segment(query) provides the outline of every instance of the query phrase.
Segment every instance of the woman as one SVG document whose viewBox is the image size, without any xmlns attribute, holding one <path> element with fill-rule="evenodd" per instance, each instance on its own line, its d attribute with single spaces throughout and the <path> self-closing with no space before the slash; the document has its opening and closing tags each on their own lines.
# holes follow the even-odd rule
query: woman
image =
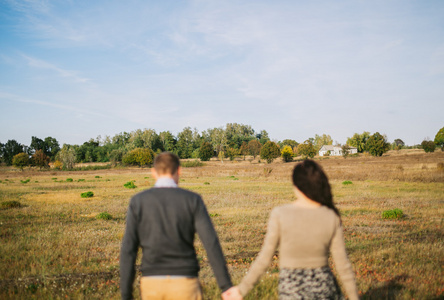
<svg viewBox="0 0 444 300">
<path fill-rule="evenodd" d="M 343 297 L 336 281 L 328 265 L 328 257 L 331 252 L 335 266 L 349 299 L 359 299 L 352 267 L 346 253 L 340 216 L 338 209 L 334 206 L 330 186 L 327 178 L 321 167 L 313 161 L 307 160 L 295 166 L 293 173 L 294 192 L 297 198 L 295 202 L 275 208 L 271 213 L 266 236 L 261 251 L 248 272 L 239 285 L 229 290 L 223 295 L 224 299 L 240 299 L 250 291 L 269 265 L 278 245 L 280 249 L 279 299 L 339 299 Z"/>
</svg>

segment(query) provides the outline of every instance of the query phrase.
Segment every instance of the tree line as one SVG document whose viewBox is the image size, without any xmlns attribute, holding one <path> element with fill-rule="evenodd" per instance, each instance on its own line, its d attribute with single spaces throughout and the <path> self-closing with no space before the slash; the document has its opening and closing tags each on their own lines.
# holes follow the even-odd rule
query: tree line
<svg viewBox="0 0 444 300">
<path fill-rule="evenodd" d="M 224 157 L 232 160 L 237 157 L 252 156 L 254 160 L 257 156 L 269 162 L 280 156 L 286 161 L 290 161 L 296 156 L 311 158 L 315 156 L 323 145 L 332 145 L 333 141 L 330 135 L 324 134 L 310 138 L 301 143 L 291 139 L 285 139 L 281 141 L 272 141 L 267 131 L 263 130 L 257 132 L 249 125 L 234 123 L 228 123 L 223 127 L 216 127 L 199 132 L 196 128 L 186 127 L 175 136 L 169 131 L 163 131 L 159 133 L 152 129 L 139 129 L 129 132 L 122 132 L 112 136 L 98 137 L 85 142 L 81 145 L 74 145 L 64 144 L 61 148 L 56 138 L 48 137 L 43 139 L 33 136 L 29 146 L 23 145 L 14 140 L 9 140 L 4 144 L 0 143 L 0 157 L 3 163 L 20 167 L 31 165 L 37 166 L 41 168 L 48 167 L 50 161 L 54 162 L 54 167 L 70 169 L 75 163 L 88 162 L 109 162 L 113 164 L 123 163 L 130 165 L 149 165 L 157 152 L 168 151 L 175 153 L 182 159 L 196 158 L 206 161 L 216 156 L 223 162 Z M 346 144 L 342 146 L 344 157 L 348 154 L 349 147 L 356 147 L 359 153 L 366 152 L 376 156 L 380 156 L 390 149 L 400 149 L 406 147 L 402 139 L 395 139 L 393 143 L 388 142 L 386 136 L 377 132 L 373 134 L 365 131 L 361 134 L 357 133 L 347 139 Z M 444 142 L 444 127 L 437 133 L 434 141 L 425 140 L 422 144 L 422 148 L 430 153 L 437 145 L 443 148 Z"/>
</svg>

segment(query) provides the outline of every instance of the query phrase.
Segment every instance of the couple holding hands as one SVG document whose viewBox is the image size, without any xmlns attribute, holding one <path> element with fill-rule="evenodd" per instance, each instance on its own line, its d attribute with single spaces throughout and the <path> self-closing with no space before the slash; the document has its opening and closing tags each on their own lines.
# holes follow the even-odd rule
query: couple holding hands
<svg viewBox="0 0 444 300">
<path fill-rule="evenodd" d="M 328 257 L 331 252 L 337 273 L 338 273 L 348 298 L 354 300 L 359 298 L 353 270 L 346 253 L 339 211 L 334 205 L 330 186 L 327 177 L 320 166 L 312 160 L 306 160 L 296 165 L 292 175 L 293 187 L 297 200 L 292 203 L 274 208 L 270 215 L 266 234 L 262 248 L 246 275 L 237 287 L 232 285 L 218 238 L 201 197 L 195 193 L 178 187 L 180 172 L 180 160 L 175 154 L 164 152 L 155 157 L 152 173 L 156 181 L 155 186 L 132 197 L 128 208 L 125 234 L 122 242 L 120 258 L 120 286 L 122 299 L 133 299 L 133 284 L 135 276 L 135 265 L 138 249 L 142 248 L 142 254 L 140 290 L 142 299 L 186 300 L 202 300 L 202 292 L 198 277 L 199 267 L 194 246 L 194 239 L 196 232 L 202 241 L 218 284 L 222 291 L 222 300 L 242 299 L 254 286 L 269 265 L 276 250 L 279 245 L 279 280 L 278 289 L 279 299 L 344 299 L 338 284 L 328 264 Z"/>
</svg>

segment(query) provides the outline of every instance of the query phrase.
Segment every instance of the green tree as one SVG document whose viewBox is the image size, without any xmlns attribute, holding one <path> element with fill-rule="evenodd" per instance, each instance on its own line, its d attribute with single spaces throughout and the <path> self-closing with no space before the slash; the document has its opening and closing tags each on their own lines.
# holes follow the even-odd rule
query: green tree
<svg viewBox="0 0 444 300">
<path fill-rule="evenodd" d="M 32 136 L 31 140 L 30 149 L 28 149 L 32 152 L 30 153 L 34 153 L 38 150 L 42 150 L 44 152 L 46 152 L 46 146 L 44 140 L 41 139 L 34 136 Z"/>
<path fill-rule="evenodd" d="M 233 161 L 237 155 L 238 156 L 240 154 L 240 150 L 233 147 L 227 147 L 226 152 L 227 157 L 229 157 L 231 162 L 232 161 Z"/>
<path fill-rule="evenodd" d="M 350 153 L 350 149 L 351 149 L 349 145 L 345 144 L 341 147 L 342 151 L 342 156 L 345 158 L 347 158 Z"/>
<path fill-rule="evenodd" d="M 261 159 L 264 159 L 268 162 L 266 163 L 271 163 L 274 159 L 280 156 L 280 151 L 279 147 L 275 142 L 269 141 L 262 146 L 262 147 L 260 151 L 260 155 Z"/>
<path fill-rule="evenodd" d="M 176 140 L 172 133 L 168 131 L 164 131 L 159 133 L 159 139 L 161 144 L 162 150 L 162 151 L 166 151 L 173 152 L 175 148 L 176 142 Z"/>
<path fill-rule="evenodd" d="M 435 143 L 433 141 L 427 140 L 423 140 L 421 144 L 422 147 L 426 153 L 430 153 L 435 151 Z"/>
<path fill-rule="evenodd" d="M 182 132 L 181 131 L 178 135 L 178 139 L 176 147 L 177 151 L 178 154 L 180 158 L 190 158 L 194 149 L 193 146 L 193 132 L 191 128 L 189 127 L 185 127 Z"/>
<path fill-rule="evenodd" d="M 19 153 L 24 152 L 24 147 L 15 140 L 8 140 L 3 146 L 1 155 L 3 159 L 4 162 L 8 165 L 12 165 L 12 161 L 14 156 Z"/>
<path fill-rule="evenodd" d="M 221 159 L 222 163 L 223 161 L 225 147 L 227 146 L 227 139 L 226 132 L 223 128 L 219 127 L 219 128 L 208 129 L 208 133 L 210 137 L 212 146 L 216 152 L 217 156 Z"/>
<path fill-rule="evenodd" d="M 330 135 L 325 134 L 319 135 L 316 134 L 314 139 L 313 146 L 315 147 L 316 151 L 319 151 L 320 148 L 325 145 L 332 145 L 333 143 L 333 141 Z"/>
<path fill-rule="evenodd" d="M 141 167 L 152 165 L 154 157 L 154 153 L 151 149 L 147 148 L 137 148 L 132 150 L 123 156 L 122 161 L 124 164 L 129 165 L 137 165 Z"/>
<path fill-rule="evenodd" d="M 311 157 L 309 158 L 313 158 L 317 153 L 317 152 L 314 146 L 310 140 L 307 140 L 297 146 L 297 150 L 296 153 L 298 156 L 302 156 L 305 159 Z"/>
<path fill-rule="evenodd" d="M 299 142 L 298 144 L 295 140 L 290 139 L 286 139 L 284 140 L 279 144 L 283 147 L 287 145 L 291 147 L 293 149 L 298 146 Z"/>
<path fill-rule="evenodd" d="M 56 138 L 50 137 L 46 137 L 44 140 L 45 145 L 44 154 L 48 156 L 51 160 L 54 160 L 58 152 L 59 150 L 60 152 L 60 147 L 59 143 Z"/>
<path fill-rule="evenodd" d="M 250 125 L 247 125 L 235 123 L 228 123 L 227 122 L 225 131 L 227 139 L 227 143 L 229 147 L 232 147 L 238 149 L 240 148 L 243 142 L 247 142 L 247 144 L 250 140 L 254 139 L 254 131 Z"/>
<path fill-rule="evenodd" d="M 29 154 L 22 152 L 23 153 L 19 153 L 13 156 L 12 162 L 12 166 L 13 165 L 23 171 L 23 168 L 29 165 Z"/>
<path fill-rule="evenodd" d="M 214 150 L 212 145 L 208 142 L 203 142 L 200 147 L 199 150 L 199 158 L 203 161 L 208 161 L 212 158 L 214 154 Z"/>
<path fill-rule="evenodd" d="M 74 147 L 66 144 L 64 144 L 62 148 L 57 154 L 56 159 L 60 161 L 63 165 L 64 170 L 65 169 L 71 169 L 74 167 L 76 160 L 76 152 Z"/>
<path fill-rule="evenodd" d="M 262 129 L 260 133 L 256 135 L 256 137 L 263 146 L 266 142 L 270 141 L 270 139 L 267 131 Z"/>
<path fill-rule="evenodd" d="M 243 157 L 243 159 L 244 161 L 247 154 L 248 156 L 249 150 L 248 143 L 245 141 L 243 141 L 241 146 L 239 150 L 240 151 L 240 155 L 244 156 Z"/>
<path fill-rule="evenodd" d="M 291 146 L 287 145 L 285 146 L 284 146 L 281 152 L 281 156 L 282 156 L 284 162 L 289 162 L 293 160 L 293 156 L 294 154 Z"/>
<path fill-rule="evenodd" d="M 363 152 L 368 150 L 367 147 L 367 142 L 370 137 L 370 133 L 365 131 L 361 134 L 356 133 L 350 138 L 348 138 L 346 144 L 357 148 L 358 153 L 363 153 Z"/>
<path fill-rule="evenodd" d="M 49 164 L 50 158 L 45 154 L 43 150 L 37 150 L 32 156 L 31 160 L 33 165 L 39 167 L 40 169 L 45 168 L 49 168 Z"/>
<path fill-rule="evenodd" d="M 435 136 L 434 142 L 437 146 L 441 147 L 441 151 L 444 151 L 444 127 L 440 129 Z"/>
<path fill-rule="evenodd" d="M 378 132 L 377 132 L 370 136 L 366 143 L 366 147 L 370 154 L 374 156 L 380 156 L 389 150 L 390 146 L 390 145 L 387 141 L 386 137 Z"/>
<path fill-rule="evenodd" d="M 250 153 L 253 157 L 254 160 L 258 154 L 259 156 L 262 146 L 262 144 L 257 140 L 251 140 L 248 144 L 249 153 Z"/>
</svg>

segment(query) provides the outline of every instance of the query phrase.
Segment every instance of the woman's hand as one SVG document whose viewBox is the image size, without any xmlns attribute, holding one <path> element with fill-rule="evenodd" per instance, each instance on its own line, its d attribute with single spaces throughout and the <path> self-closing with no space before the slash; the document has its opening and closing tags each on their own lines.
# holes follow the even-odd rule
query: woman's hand
<svg viewBox="0 0 444 300">
<path fill-rule="evenodd" d="M 242 300 L 243 298 L 238 287 L 236 286 L 234 286 L 222 293 L 222 299 L 225 300 Z"/>
</svg>

